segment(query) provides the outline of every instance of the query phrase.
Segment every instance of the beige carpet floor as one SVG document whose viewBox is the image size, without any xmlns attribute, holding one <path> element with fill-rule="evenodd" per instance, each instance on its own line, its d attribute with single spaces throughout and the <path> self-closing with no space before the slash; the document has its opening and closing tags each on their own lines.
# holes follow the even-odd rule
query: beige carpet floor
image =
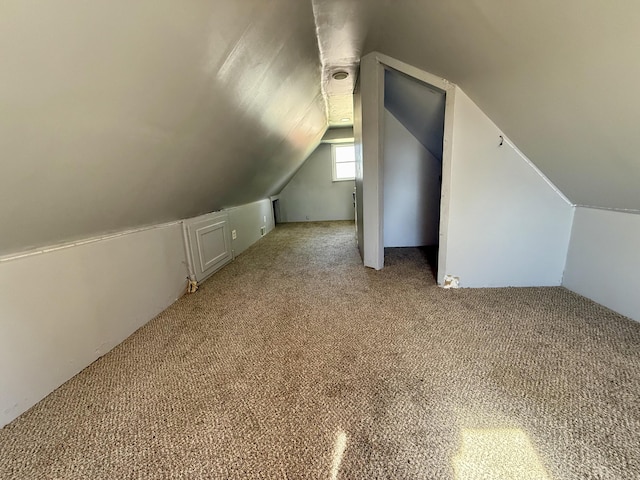
<svg viewBox="0 0 640 480">
<path fill-rule="evenodd" d="M 0 432 L 0 479 L 234 478 L 345 479 L 640 479 L 640 325 L 561 288 L 445 290 L 437 287 L 421 249 L 389 250 L 385 270 L 377 272 L 361 267 L 352 228 L 348 222 L 282 225 L 205 283 L 196 294 L 186 296 Z"/>
</svg>

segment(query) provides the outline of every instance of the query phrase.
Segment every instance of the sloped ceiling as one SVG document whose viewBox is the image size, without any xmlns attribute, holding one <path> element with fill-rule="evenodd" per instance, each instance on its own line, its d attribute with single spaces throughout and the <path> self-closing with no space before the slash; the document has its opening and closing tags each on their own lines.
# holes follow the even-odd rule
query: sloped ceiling
<svg viewBox="0 0 640 480">
<path fill-rule="evenodd" d="M 352 95 L 358 67 L 363 51 L 365 40 L 369 31 L 378 31 L 374 28 L 370 28 L 377 22 L 379 7 L 376 2 L 327 0 L 311 0 L 314 12 L 321 60 L 323 66 L 322 87 L 327 99 L 328 120 L 331 127 L 339 127 L 353 124 L 353 100 Z M 343 80 L 335 80 L 331 77 L 337 72 L 346 72 L 350 76 Z"/>
<path fill-rule="evenodd" d="M 457 83 L 519 147 L 574 203 L 622 209 L 640 209 L 640 95 L 637 84 L 640 73 L 640 3 L 628 0 L 605 2 L 598 0 L 580 0 L 554 1 L 460 0 L 445 2 L 434 0 L 391 1 L 386 4 L 381 15 L 384 20 L 377 48 L 384 53 Z"/>
<path fill-rule="evenodd" d="M 389 69 L 385 71 L 384 90 L 384 107 L 437 159 L 442 161 L 443 149 L 445 105 L 445 92 L 423 83 L 394 70 Z"/>
<path fill-rule="evenodd" d="M 638 133 L 640 98 L 635 84 L 640 75 L 640 36 L 637 32 L 640 3 L 631 1 L 569 0 L 563 2 L 488 0 L 270 0 L 137 0 L 54 1 L 4 0 L 0 7 L 0 254 L 120 229 L 187 217 L 227 206 L 253 201 L 278 191 L 321 138 L 333 106 L 352 86 L 359 57 L 375 49 L 459 84 L 574 203 L 640 210 L 640 137 Z M 332 85 L 331 72 L 343 68 L 352 74 L 346 84 Z"/>
<path fill-rule="evenodd" d="M 326 128 L 326 108 L 321 89 L 321 67 L 312 4 L 308 1 L 286 0 L 197 1 L 151 0 L 124 1 L 116 0 L 74 0 L 60 1 L 11 0 L 0 2 L 0 254 L 142 225 L 182 218 L 263 198 L 282 187 L 289 172 L 294 171 L 317 144 Z"/>
<path fill-rule="evenodd" d="M 595 0 L 540 1 L 476 0 L 443 1 L 439 0 L 325 0 L 323 4 L 365 4 L 368 10 L 367 25 L 351 29 L 361 35 L 350 37 L 356 48 L 364 54 L 376 50 L 457 83 L 550 179 L 576 204 L 611 208 L 640 210 L 640 96 L 636 83 L 640 75 L 640 35 L 638 31 L 640 3 L 629 0 L 606 2 Z"/>
</svg>

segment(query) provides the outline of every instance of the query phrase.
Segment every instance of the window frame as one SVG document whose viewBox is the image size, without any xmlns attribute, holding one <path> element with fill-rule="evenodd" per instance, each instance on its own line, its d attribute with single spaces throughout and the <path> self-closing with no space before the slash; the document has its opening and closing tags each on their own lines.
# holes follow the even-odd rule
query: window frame
<svg viewBox="0 0 640 480">
<path fill-rule="evenodd" d="M 354 142 L 343 142 L 331 144 L 331 149 L 332 171 L 332 182 L 355 181 L 355 148 Z M 336 165 L 336 149 L 342 147 L 354 147 L 354 155 L 353 162 L 338 162 L 341 163 L 354 163 L 354 176 L 347 178 L 337 178 Z"/>
</svg>

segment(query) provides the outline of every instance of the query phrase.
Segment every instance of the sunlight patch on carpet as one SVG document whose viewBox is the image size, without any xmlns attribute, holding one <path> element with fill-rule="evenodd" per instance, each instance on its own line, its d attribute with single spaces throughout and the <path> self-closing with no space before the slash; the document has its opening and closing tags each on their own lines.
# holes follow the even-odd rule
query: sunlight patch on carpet
<svg viewBox="0 0 640 480">
<path fill-rule="evenodd" d="M 335 480 L 337 479 L 340 467 L 347 444 L 347 436 L 345 432 L 341 430 L 339 430 L 336 435 L 332 457 L 331 480 Z"/>
<path fill-rule="evenodd" d="M 456 480 L 493 479 L 498 480 L 551 480 L 551 477 L 547 474 L 527 433 L 520 429 L 512 428 L 502 428 L 498 429 L 463 429 L 461 445 L 459 452 L 453 459 Z"/>
</svg>

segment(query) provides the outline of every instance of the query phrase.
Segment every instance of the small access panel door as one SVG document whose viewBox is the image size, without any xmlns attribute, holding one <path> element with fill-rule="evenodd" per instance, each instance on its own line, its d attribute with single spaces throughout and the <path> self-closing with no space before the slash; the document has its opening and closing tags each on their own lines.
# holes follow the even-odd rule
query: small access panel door
<svg viewBox="0 0 640 480">
<path fill-rule="evenodd" d="M 209 215 L 196 218 L 187 227 L 189 242 L 189 249 L 196 279 L 199 283 L 218 270 L 232 260 L 231 242 L 231 238 L 229 226 L 228 214 Z"/>
</svg>

